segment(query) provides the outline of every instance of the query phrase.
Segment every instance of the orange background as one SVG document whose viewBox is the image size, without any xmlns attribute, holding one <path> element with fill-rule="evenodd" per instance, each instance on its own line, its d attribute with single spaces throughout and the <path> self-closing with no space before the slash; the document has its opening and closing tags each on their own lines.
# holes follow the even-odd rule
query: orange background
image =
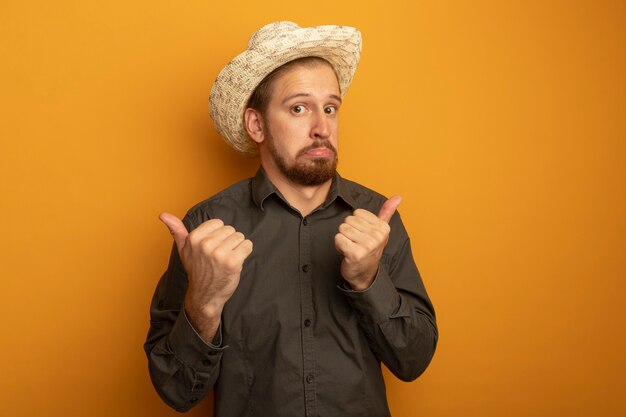
<svg viewBox="0 0 626 417">
<path fill-rule="evenodd" d="M 4 0 L 0 5 L 0 206 L 2 217 L 2 265 L 0 414 L 7 416 L 175 416 L 152 391 L 142 346 L 148 326 L 148 306 L 155 285 L 165 267 L 172 240 L 156 216 L 163 209 L 182 215 L 192 204 L 253 173 L 259 161 L 240 157 L 218 138 L 207 112 L 208 90 L 221 67 L 244 48 L 250 33 L 269 21 L 288 19 L 303 25 L 342 24 L 360 27 L 365 41 L 361 64 L 341 112 L 340 173 L 389 195 L 397 192 L 405 198 L 401 211 L 412 239 L 415 257 L 438 313 L 441 339 L 433 364 L 417 382 L 401 383 L 387 373 L 389 403 L 394 416 L 625 416 L 626 354 L 624 283 L 626 276 L 626 4 L 622 1 L 457 1 L 233 2 L 227 1 L 57 2 Z M 193 417 L 210 415 L 211 398 L 189 413 Z"/>
</svg>

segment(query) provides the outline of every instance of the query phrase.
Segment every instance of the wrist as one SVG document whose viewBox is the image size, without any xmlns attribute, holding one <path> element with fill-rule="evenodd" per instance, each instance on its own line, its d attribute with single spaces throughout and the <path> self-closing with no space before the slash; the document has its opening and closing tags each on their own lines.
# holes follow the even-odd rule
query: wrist
<svg viewBox="0 0 626 417">
<path fill-rule="evenodd" d="M 367 284 L 362 283 L 356 284 L 350 283 L 350 286 L 353 291 L 361 292 L 366 290 L 370 287 L 371 283 L 371 282 Z"/>
<path fill-rule="evenodd" d="M 347 280 L 352 290 L 355 291 L 361 292 L 367 290 L 372 284 L 375 278 L 376 274 L 374 273 L 373 275 L 369 275 L 365 278 L 351 281 Z"/>
<path fill-rule="evenodd" d="M 189 322 L 199 335 L 205 342 L 209 342 L 213 340 L 221 323 L 221 316 L 223 308 L 223 304 L 209 304 L 198 306 L 191 302 L 186 298 L 184 302 L 184 307 L 185 313 Z"/>
<path fill-rule="evenodd" d="M 184 307 L 187 315 L 203 321 L 211 321 L 220 318 L 222 313 L 223 309 L 225 303 L 216 302 L 202 303 L 202 304 L 195 302 L 188 297 L 186 297 L 184 301 Z"/>
</svg>

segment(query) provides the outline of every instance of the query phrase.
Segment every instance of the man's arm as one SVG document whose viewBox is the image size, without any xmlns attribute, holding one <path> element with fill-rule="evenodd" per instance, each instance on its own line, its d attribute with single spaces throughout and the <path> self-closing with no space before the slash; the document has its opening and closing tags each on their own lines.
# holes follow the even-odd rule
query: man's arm
<svg viewBox="0 0 626 417">
<path fill-rule="evenodd" d="M 210 220 L 201 224 L 190 233 L 186 231 L 194 228 L 187 217 L 184 223 L 174 216 L 165 214 L 160 218 L 168 227 L 176 242 L 172 251 L 168 268 L 158 284 L 151 306 L 151 325 L 144 348 L 148 357 L 151 378 L 156 390 L 165 402 L 178 411 L 185 411 L 192 407 L 209 392 L 218 377 L 222 352 L 226 347 L 222 345 L 220 329 L 220 316 L 224 305 L 237 287 L 243 262 L 252 251 L 252 243 L 231 227 L 218 220 Z"/>
<path fill-rule="evenodd" d="M 358 210 L 340 226 L 338 235 L 344 236 L 335 239 L 337 248 L 345 256 L 344 263 L 352 256 L 352 267 L 344 269 L 342 264 L 342 274 L 351 288 L 339 288 L 344 292 L 355 311 L 361 327 L 369 342 L 371 349 L 382 362 L 399 378 L 406 381 L 414 380 L 425 370 L 433 356 L 436 347 L 438 336 L 434 310 L 423 285 L 421 278 L 413 260 L 408 236 L 395 209 L 400 202 L 398 198 L 393 197 L 385 203 L 377 217 L 373 213 Z M 371 270 L 371 262 L 375 262 L 375 270 L 364 288 L 360 281 L 354 281 L 359 275 L 349 276 L 351 271 Z M 351 246 L 339 246 L 345 236 L 350 240 Z M 372 248 L 370 252 L 362 250 L 364 245 Z M 354 256 L 360 252 L 364 254 L 360 257 Z M 356 248 L 353 252 L 349 252 L 352 247 Z M 360 217 L 359 222 L 353 217 Z"/>
<path fill-rule="evenodd" d="M 188 321 L 183 309 L 183 302 L 187 287 L 187 276 L 181 263 L 175 245 L 174 245 L 170 259 L 169 267 L 163 275 L 155 291 L 150 308 L 150 327 L 144 347 L 148 359 L 149 371 L 154 388 L 166 404 L 180 412 L 188 410 L 208 394 L 218 377 L 223 347 L 219 336 L 207 344 L 197 333 Z"/>
</svg>

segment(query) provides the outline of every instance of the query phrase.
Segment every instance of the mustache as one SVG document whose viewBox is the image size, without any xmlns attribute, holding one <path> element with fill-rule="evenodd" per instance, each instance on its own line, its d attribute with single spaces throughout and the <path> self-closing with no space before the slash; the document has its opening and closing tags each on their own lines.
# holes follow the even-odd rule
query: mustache
<svg viewBox="0 0 626 417">
<path fill-rule="evenodd" d="M 305 154 L 309 151 L 315 149 L 322 148 L 326 148 L 330 150 L 336 155 L 337 155 L 337 151 L 336 149 L 329 141 L 325 140 L 326 141 L 317 141 L 310 145 L 302 149 L 298 152 L 297 157 L 301 156 Z"/>
</svg>

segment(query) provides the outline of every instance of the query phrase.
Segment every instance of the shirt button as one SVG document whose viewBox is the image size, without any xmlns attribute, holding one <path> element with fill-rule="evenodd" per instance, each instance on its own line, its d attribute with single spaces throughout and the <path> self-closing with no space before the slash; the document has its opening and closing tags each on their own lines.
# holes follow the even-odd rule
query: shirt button
<svg viewBox="0 0 626 417">
<path fill-rule="evenodd" d="M 306 264 L 302 266 L 302 271 L 306 273 L 307 271 L 308 273 L 309 267 L 309 266 L 310 265 Z"/>
<path fill-rule="evenodd" d="M 309 319 L 305 319 L 304 321 L 304 325 L 305 327 L 309 327 L 311 324 L 311 320 Z"/>
<path fill-rule="evenodd" d="M 308 221 L 305 217 L 305 219 L 303 219 L 303 225 L 305 225 L 305 227 L 308 223 Z"/>
<path fill-rule="evenodd" d="M 311 383 L 312 383 L 314 379 L 313 375 L 310 374 L 306 376 L 306 382 L 310 384 Z"/>
<path fill-rule="evenodd" d="M 198 390 L 201 389 L 205 388 L 204 387 L 204 384 L 202 383 L 200 383 L 196 385 L 195 384 L 194 389 Z"/>
</svg>

